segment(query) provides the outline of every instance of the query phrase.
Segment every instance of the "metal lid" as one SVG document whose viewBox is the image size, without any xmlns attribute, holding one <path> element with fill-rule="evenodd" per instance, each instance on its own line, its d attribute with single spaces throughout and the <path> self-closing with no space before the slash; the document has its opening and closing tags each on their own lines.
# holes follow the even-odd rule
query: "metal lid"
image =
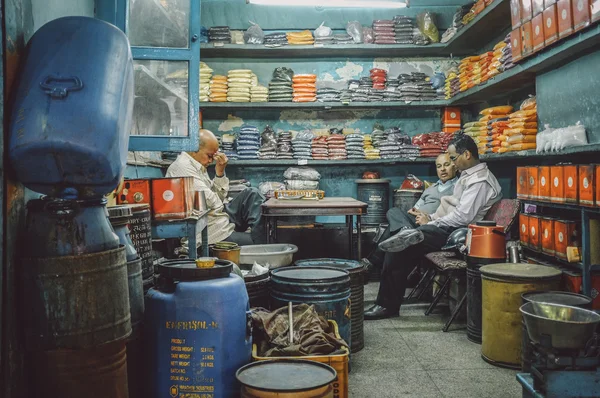
<svg viewBox="0 0 600 398">
<path fill-rule="evenodd" d="M 326 280 L 332 282 L 338 280 L 349 279 L 349 272 L 344 270 L 330 267 L 318 267 L 314 266 L 308 267 L 288 267 L 278 268 L 271 271 L 272 277 L 288 281 L 321 281 Z"/>
<path fill-rule="evenodd" d="M 158 262 L 158 270 L 161 276 L 172 279 L 185 281 L 198 280 L 204 280 L 228 277 L 233 269 L 233 265 L 232 261 L 217 259 L 213 268 L 198 268 L 194 259 L 176 259 L 174 260 L 166 260 Z"/>
<path fill-rule="evenodd" d="M 583 308 L 591 305 L 592 300 L 590 297 L 580 294 L 570 292 L 556 291 L 547 291 L 543 292 L 528 292 L 522 294 L 523 303 L 530 302 L 539 302 L 553 304 L 558 304 L 579 307 Z"/>
<path fill-rule="evenodd" d="M 357 261 L 353 260 L 342 259 L 334 258 L 318 258 L 314 259 L 299 260 L 295 262 L 295 265 L 304 267 L 308 266 L 319 267 L 328 267 L 340 269 L 349 271 L 351 273 L 354 271 L 362 271 L 364 265 Z"/>
<path fill-rule="evenodd" d="M 150 205 L 148 204 L 128 204 L 127 207 L 128 205 L 131 209 L 133 213 L 140 212 L 148 210 L 150 210 Z"/>
<path fill-rule="evenodd" d="M 124 205 L 116 205 L 118 206 L 113 206 L 107 207 L 109 218 L 114 218 L 131 217 L 132 213 L 132 209 L 128 206 Z"/>
<path fill-rule="evenodd" d="M 311 390 L 326 386 L 335 380 L 337 373 L 332 367 L 322 363 L 306 360 L 269 360 L 255 362 L 244 366 L 236 372 L 236 378 L 241 384 L 254 389 L 266 391 L 279 392 L 298 392 Z"/>
<path fill-rule="evenodd" d="M 497 226 L 496 222 L 491 220 L 483 220 L 476 222 L 475 226 L 483 226 L 492 227 Z"/>
<path fill-rule="evenodd" d="M 388 179 L 357 179 L 356 178 L 355 183 L 364 183 L 362 184 L 371 183 L 377 183 L 381 184 L 384 183 L 388 183 L 388 184 L 392 181 Z"/>
<path fill-rule="evenodd" d="M 562 273 L 562 271 L 552 267 L 534 264 L 520 263 L 499 263 L 484 266 L 480 268 L 480 272 L 485 276 L 506 278 L 507 279 L 542 279 L 559 277 Z"/>
</svg>

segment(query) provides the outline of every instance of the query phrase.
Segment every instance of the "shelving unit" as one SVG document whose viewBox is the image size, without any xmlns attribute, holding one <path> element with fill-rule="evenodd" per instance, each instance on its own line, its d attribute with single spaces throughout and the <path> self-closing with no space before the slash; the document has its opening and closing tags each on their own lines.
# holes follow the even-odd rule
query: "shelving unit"
<svg viewBox="0 0 600 398">
<path fill-rule="evenodd" d="M 365 44 L 335 45 L 314 45 L 302 46 L 290 45 L 279 47 L 266 47 L 262 45 L 217 44 L 209 43 L 201 45 L 201 58 L 233 57 L 240 58 L 301 58 L 334 57 L 404 57 L 418 56 L 425 57 L 437 56 L 466 55 L 478 50 L 501 32 L 509 28 L 510 22 L 510 0 L 499 0 L 489 6 L 451 39 L 446 43 L 436 43 L 425 46 L 409 45 L 387 45 Z"/>
<path fill-rule="evenodd" d="M 570 263 L 554 258 L 549 262 L 553 263 L 575 267 L 581 271 L 583 283 L 583 293 L 589 295 L 591 291 L 591 280 L 590 271 L 595 270 L 600 270 L 600 265 L 596 264 L 591 264 L 591 256 L 590 227 L 589 229 L 590 218 L 600 216 L 600 207 L 593 207 L 581 206 L 572 204 L 554 203 L 529 200 L 522 200 L 523 205 L 532 204 L 541 207 L 553 208 L 570 211 L 573 213 L 578 213 L 581 220 L 582 256 L 582 261 L 579 263 Z M 546 257 L 546 261 L 551 257 L 535 252 L 534 258 L 542 258 Z"/>
<path fill-rule="evenodd" d="M 447 101 L 441 100 L 439 101 L 388 102 L 353 102 L 346 104 L 339 102 L 330 102 L 326 103 L 322 102 L 297 103 L 291 102 L 257 102 L 253 103 L 249 102 L 245 103 L 227 102 L 200 102 L 200 109 L 283 109 L 315 109 L 332 110 L 353 108 L 354 109 L 409 109 L 420 108 L 429 109 L 447 106 Z"/>
<path fill-rule="evenodd" d="M 306 160 L 308 166 L 326 166 L 359 165 L 383 165 L 406 164 L 433 164 L 435 158 L 417 158 L 413 159 L 409 158 L 399 158 L 395 159 L 382 159 L 376 160 L 358 159 L 336 160 Z M 294 166 L 299 164 L 299 160 L 294 159 L 292 160 L 231 160 L 227 165 L 240 166 Z"/>
</svg>

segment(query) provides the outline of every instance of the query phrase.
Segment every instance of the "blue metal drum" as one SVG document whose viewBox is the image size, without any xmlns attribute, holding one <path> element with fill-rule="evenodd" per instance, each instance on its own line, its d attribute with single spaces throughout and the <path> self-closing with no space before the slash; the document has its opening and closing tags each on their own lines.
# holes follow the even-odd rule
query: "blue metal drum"
<svg viewBox="0 0 600 398">
<path fill-rule="evenodd" d="M 44 25 L 33 35 L 28 44 L 11 117 L 9 137 L 9 156 L 18 180 L 33 191 L 57 197 L 100 197 L 116 188 L 125 170 L 134 99 L 133 82 L 133 63 L 128 39 L 122 31 L 112 25 L 94 18 L 80 17 L 66 17 L 54 20 Z"/>
<path fill-rule="evenodd" d="M 348 272 L 342 269 L 326 267 L 305 266 L 307 267 L 290 267 L 278 268 L 271 271 L 271 284 L 272 309 L 276 309 L 287 305 L 290 301 L 295 304 L 304 303 L 314 305 L 317 312 L 326 319 L 331 319 L 337 321 L 340 336 L 351 346 L 351 336 L 350 277 Z"/>
<path fill-rule="evenodd" d="M 158 267 L 160 277 L 157 286 L 147 292 L 145 305 L 144 342 L 148 354 L 145 397 L 162 398 L 166 397 L 209 396 L 215 398 L 237 397 L 240 387 L 235 378 L 236 370 L 251 361 L 251 338 L 249 301 L 244 282 L 239 276 L 231 274 L 233 263 L 225 260 L 217 260 L 213 268 L 197 268 L 194 259 L 180 259 L 161 262 Z"/>
</svg>

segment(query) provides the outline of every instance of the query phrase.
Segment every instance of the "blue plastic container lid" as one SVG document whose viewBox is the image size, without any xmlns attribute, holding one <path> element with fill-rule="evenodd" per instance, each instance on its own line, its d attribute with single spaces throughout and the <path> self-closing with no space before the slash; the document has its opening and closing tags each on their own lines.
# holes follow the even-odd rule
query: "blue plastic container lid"
<svg viewBox="0 0 600 398">
<path fill-rule="evenodd" d="M 173 260 L 165 260 L 158 263 L 158 270 L 161 276 L 172 279 L 182 281 L 205 280 L 221 278 L 225 278 L 229 276 L 233 269 L 233 264 L 231 261 L 219 259 L 215 261 L 214 267 L 210 268 L 198 268 L 194 259 L 177 259 Z"/>
<path fill-rule="evenodd" d="M 275 277 L 281 280 L 292 281 L 334 281 L 348 279 L 349 281 L 349 272 L 345 270 L 329 267 L 310 266 L 302 267 L 295 267 L 290 267 L 277 268 L 271 271 L 272 277 Z"/>
</svg>

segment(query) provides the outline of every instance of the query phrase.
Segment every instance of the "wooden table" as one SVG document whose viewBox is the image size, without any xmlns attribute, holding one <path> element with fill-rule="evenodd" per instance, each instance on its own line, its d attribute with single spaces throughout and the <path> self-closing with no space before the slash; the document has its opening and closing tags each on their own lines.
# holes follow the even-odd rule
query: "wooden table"
<svg viewBox="0 0 600 398">
<path fill-rule="evenodd" d="M 202 234 L 202 256 L 206 257 L 209 255 L 208 246 L 208 210 L 197 215 L 186 219 L 176 220 L 152 220 L 152 237 L 159 239 L 188 237 L 189 258 L 194 259 L 198 258 L 196 249 L 197 239 L 197 231 L 200 230 Z"/>
<path fill-rule="evenodd" d="M 277 223 L 278 217 L 293 216 L 345 216 L 349 234 L 350 251 L 353 247 L 352 243 L 353 233 L 353 216 L 356 216 L 356 224 L 358 233 L 357 256 L 359 260 L 362 258 L 361 243 L 361 216 L 367 212 L 367 204 L 350 197 L 327 197 L 320 200 L 312 200 L 300 199 L 294 200 L 270 199 L 262 205 L 262 215 L 266 218 L 267 234 L 267 242 L 277 242 Z"/>
</svg>

